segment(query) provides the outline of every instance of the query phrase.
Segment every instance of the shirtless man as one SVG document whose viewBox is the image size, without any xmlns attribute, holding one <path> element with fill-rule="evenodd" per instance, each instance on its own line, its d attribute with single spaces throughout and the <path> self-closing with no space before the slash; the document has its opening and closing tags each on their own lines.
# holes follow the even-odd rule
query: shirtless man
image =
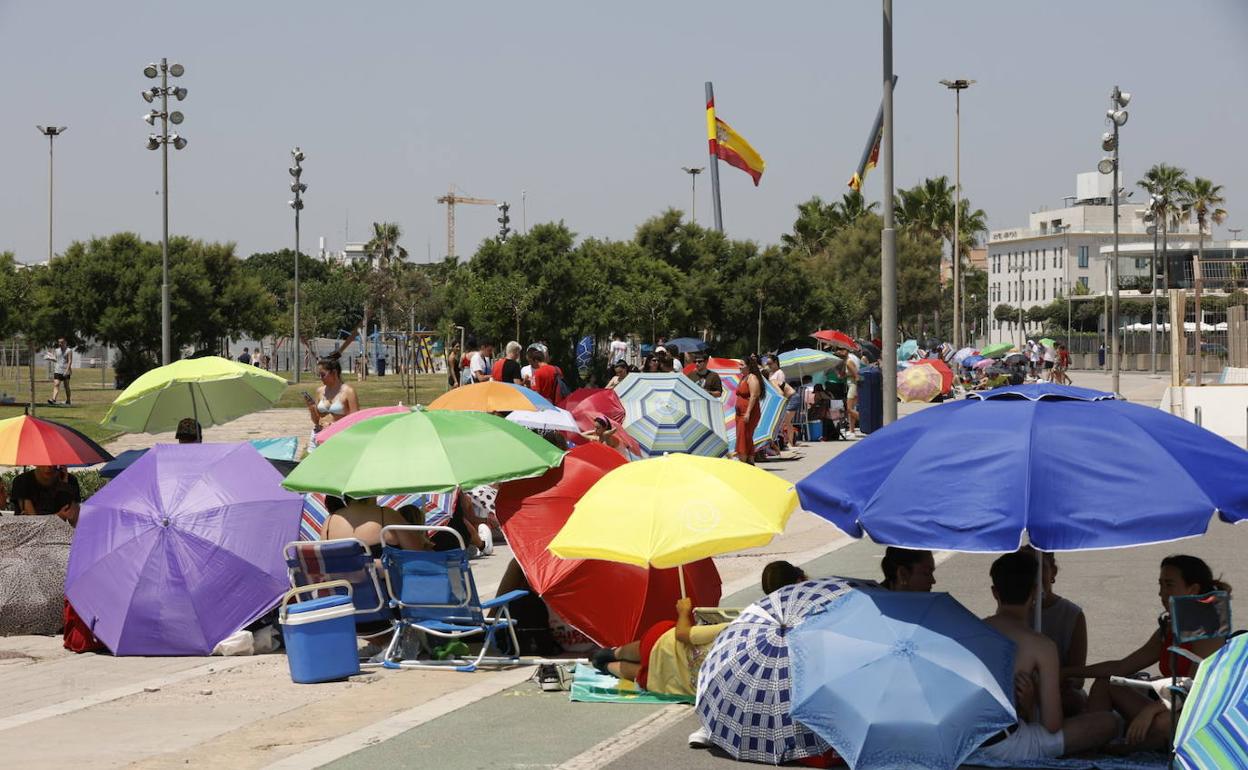
<svg viewBox="0 0 1248 770">
<path fill-rule="evenodd" d="M 1101 747 L 1118 735 L 1118 719 L 1110 712 L 1089 713 L 1063 720 L 1060 686 L 1060 667 L 1057 647 L 1050 639 L 1032 630 L 1029 624 L 1034 597 L 1037 561 L 1033 553 L 1016 552 L 999 557 L 991 566 L 992 592 L 998 604 L 996 613 L 984 621 L 1015 643 L 1015 679 L 1017 707 L 1020 719 L 1017 724 L 991 737 L 972 755 L 1008 762 L 1057 757 L 1066 754 L 1076 754 Z"/>
</svg>

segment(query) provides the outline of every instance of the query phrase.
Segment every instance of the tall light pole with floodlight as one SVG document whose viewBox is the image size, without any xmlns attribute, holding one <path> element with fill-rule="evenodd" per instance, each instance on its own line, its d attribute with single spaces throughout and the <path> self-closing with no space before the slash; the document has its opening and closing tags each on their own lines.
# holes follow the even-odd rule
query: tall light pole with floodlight
<svg viewBox="0 0 1248 770">
<path fill-rule="evenodd" d="M 951 256 L 953 263 L 953 345 L 955 350 L 963 348 L 963 329 L 964 325 L 962 301 L 962 278 L 960 260 L 960 219 L 961 203 L 960 178 L 960 93 L 977 81 L 967 79 L 944 80 L 938 81 L 947 88 L 955 92 L 955 179 L 953 252 Z"/>
<path fill-rule="evenodd" d="M 161 291 L 162 365 L 171 364 L 171 332 L 168 251 L 168 147 L 171 143 L 178 151 L 187 146 L 187 140 L 177 133 L 169 134 L 169 122 L 177 126 L 183 122 L 185 116 L 179 111 L 169 112 L 168 99 L 171 94 L 180 102 L 187 96 L 187 89 L 183 87 L 170 88 L 167 81 L 170 76 L 177 78 L 184 74 L 184 67 L 180 64 L 168 64 L 167 59 L 162 58 L 159 64 L 151 63 L 144 68 L 143 74 L 150 79 L 160 78 L 160 84 L 142 92 L 142 96 L 147 103 L 151 104 L 159 97 L 161 106 L 159 110 L 153 109 L 143 118 L 150 126 L 154 126 L 157 119 L 161 121 L 161 134 L 150 134 L 146 145 L 149 150 L 161 149 L 162 153 L 162 283 Z"/>
<path fill-rule="evenodd" d="M 1111 375 L 1111 386 L 1114 393 L 1120 393 L 1119 334 L 1119 282 L 1118 278 L 1119 264 L 1119 202 L 1120 198 L 1119 181 L 1120 174 L 1119 129 L 1129 120 L 1126 108 L 1132 96 L 1115 85 L 1111 93 L 1109 108 L 1106 112 L 1106 118 L 1112 127 L 1112 132 L 1105 132 L 1102 136 L 1102 149 L 1112 154 L 1098 162 L 1098 171 L 1103 174 L 1112 174 L 1113 230 L 1113 250 L 1108 277 L 1112 290 L 1112 301 L 1108 321 L 1108 331 L 1110 335 Z"/>
<path fill-rule="evenodd" d="M 47 136 L 49 140 L 49 183 L 48 248 L 48 258 L 49 262 L 53 257 L 53 184 L 54 180 L 53 171 L 53 139 L 66 131 L 68 127 L 62 126 L 58 127 L 50 125 L 46 127 L 38 124 L 37 128 L 41 134 Z"/>
<path fill-rule="evenodd" d="M 691 223 L 696 225 L 696 176 L 704 171 L 706 167 L 682 167 L 683 171 L 691 176 Z"/>
<path fill-rule="evenodd" d="M 304 207 L 301 194 L 308 188 L 301 180 L 302 165 L 305 155 L 297 145 L 291 152 L 293 166 L 288 170 L 293 180 L 289 188 L 295 197 L 288 203 L 294 211 L 295 246 L 293 317 L 294 367 L 293 382 L 299 384 L 302 365 L 303 353 L 300 329 L 300 297 L 299 264 L 301 256 L 300 247 L 300 213 Z"/>
</svg>

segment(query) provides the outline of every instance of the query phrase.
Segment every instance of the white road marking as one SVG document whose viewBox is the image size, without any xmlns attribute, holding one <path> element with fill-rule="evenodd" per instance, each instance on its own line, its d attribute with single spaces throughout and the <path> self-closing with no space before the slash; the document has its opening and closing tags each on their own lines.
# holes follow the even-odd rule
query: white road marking
<svg viewBox="0 0 1248 770">
<path fill-rule="evenodd" d="M 672 704 L 649 715 L 576 756 L 557 766 L 557 770 L 591 770 L 602 767 L 652 739 L 680 720 L 693 713 L 690 706 L 682 704 Z"/>
</svg>

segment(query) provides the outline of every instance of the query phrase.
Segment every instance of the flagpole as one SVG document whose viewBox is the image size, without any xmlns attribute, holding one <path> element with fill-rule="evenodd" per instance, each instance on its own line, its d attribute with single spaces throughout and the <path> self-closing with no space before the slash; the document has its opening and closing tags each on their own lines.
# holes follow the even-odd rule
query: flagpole
<svg viewBox="0 0 1248 770">
<path fill-rule="evenodd" d="M 883 423 L 887 425 L 897 420 L 897 271 L 894 220 L 894 128 L 893 101 L 892 0 L 883 0 L 883 132 L 882 153 L 883 179 L 883 227 L 881 241 L 881 323 L 882 341 L 881 360 Z"/>
<path fill-rule="evenodd" d="M 708 80 L 705 84 L 705 92 L 708 130 L 709 162 L 713 195 L 713 201 L 714 223 L 716 231 L 722 233 L 723 229 L 717 147 L 715 118 L 714 113 L 713 83 Z"/>
</svg>

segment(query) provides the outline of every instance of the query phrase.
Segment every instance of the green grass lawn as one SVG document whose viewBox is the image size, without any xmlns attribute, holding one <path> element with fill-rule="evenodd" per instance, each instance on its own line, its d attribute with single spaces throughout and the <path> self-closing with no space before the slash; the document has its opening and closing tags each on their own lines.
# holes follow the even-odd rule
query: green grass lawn
<svg viewBox="0 0 1248 770">
<path fill-rule="evenodd" d="M 121 434 L 99 425 L 118 392 L 112 387 L 113 373 L 111 369 L 105 371 L 102 385 L 100 369 L 75 369 L 71 382 L 73 399 L 73 406 L 52 406 L 45 404 L 52 391 L 52 383 L 45 371 L 37 368 L 35 386 L 36 414 L 41 418 L 63 423 L 80 431 L 102 445 Z M 346 381 L 355 388 L 361 407 L 392 405 L 399 402 L 410 403 L 410 390 L 406 395 L 399 375 L 372 376 L 365 382 L 357 382 L 349 374 Z M 0 419 L 18 416 L 24 413 L 29 399 L 29 383 L 27 369 L 21 369 L 19 382 L 15 382 L 14 370 L 10 367 L 0 372 L 0 392 L 16 398 L 16 404 L 0 405 Z M 319 383 L 314 374 L 304 373 L 300 385 L 289 385 L 275 407 L 305 409 L 301 391 L 314 392 Z M 445 391 L 445 374 L 416 375 L 416 403 L 427 404 Z M 288 379 L 290 373 L 278 372 Z"/>
</svg>

